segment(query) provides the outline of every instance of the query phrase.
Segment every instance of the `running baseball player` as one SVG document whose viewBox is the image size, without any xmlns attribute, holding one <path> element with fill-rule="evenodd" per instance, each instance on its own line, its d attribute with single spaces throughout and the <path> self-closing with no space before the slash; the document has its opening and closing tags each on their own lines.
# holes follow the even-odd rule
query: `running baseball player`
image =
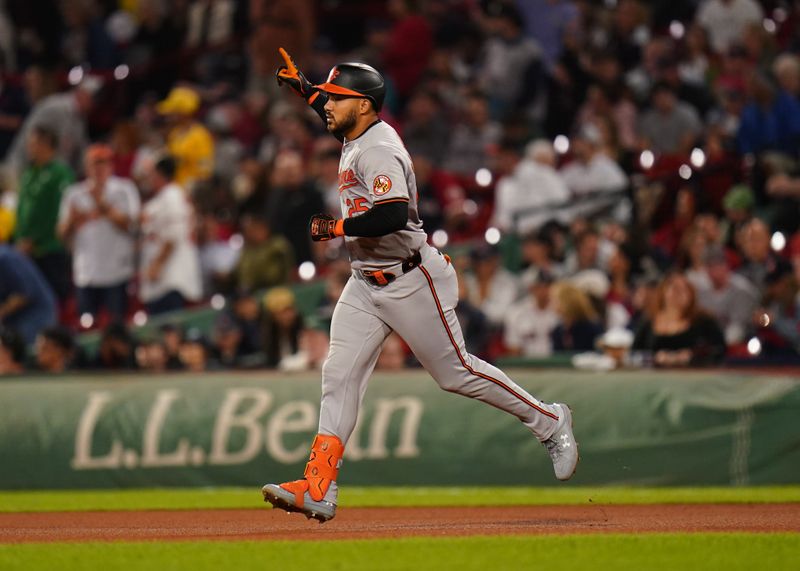
<svg viewBox="0 0 800 571">
<path fill-rule="evenodd" d="M 573 475 L 579 459 L 570 410 L 565 404 L 546 404 L 534 398 L 496 367 L 468 353 L 454 310 L 458 299 L 457 275 L 448 257 L 428 245 L 419 215 L 417 189 L 411 159 L 396 131 L 377 117 L 385 95 L 384 77 L 372 67 L 359 63 L 344 63 L 334 66 L 324 84 L 313 86 L 297 68 L 284 49 L 279 50 L 286 63 L 277 70 L 277 81 L 291 87 L 325 120 L 328 131 L 344 142 L 338 171 L 342 219 L 319 213 L 311 218 L 309 228 L 314 242 L 344 237 L 353 272 L 335 308 L 331 325 L 329 354 L 322 368 L 322 393 L 318 433 L 313 442 L 303 479 L 281 484 L 267 484 L 261 489 L 265 500 L 276 507 L 325 522 L 335 517 L 338 490 L 337 478 L 345 446 L 352 433 L 367 384 L 386 337 L 394 330 L 406 341 L 418 359 L 442 389 L 486 402 L 517 417 L 548 450 L 557 479 L 566 480 Z"/>
</svg>

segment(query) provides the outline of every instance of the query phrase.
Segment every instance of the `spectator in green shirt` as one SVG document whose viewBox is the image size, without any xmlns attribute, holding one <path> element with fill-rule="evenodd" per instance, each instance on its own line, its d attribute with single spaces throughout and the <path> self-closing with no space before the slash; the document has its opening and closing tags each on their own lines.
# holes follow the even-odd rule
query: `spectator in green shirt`
<svg viewBox="0 0 800 571">
<path fill-rule="evenodd" d="M 48 127 L 40 125 L 32 128 L 27 141 L 27 148 L 30 164 L 23 172 L 20 182 L 17 211 L 17 220 L 14 235 L 17 248 L 30 257 L 39 268 L 60 301 L 64 301 L 71 289 L 70 268 L 68 256 L 56 233 L 56 227 L 63 190 L 74 181 L 74 175 L 70 167 L 56 158 L 58 143 L 57 135 Z"/>
<path fill-rule="evenodd" d="M 282 236 L 272 234 L 270 226 L 265 217 L 253 212 L 247 212 L 242 215 L 241 223 L 245 244 L 234 272 L 235 284 L 237 289 L 250 292 L 257 290 L 286 284 L 290 281 L 292 272 L 294 268 L 294 257 L 290 243 Z"/>
</svg>

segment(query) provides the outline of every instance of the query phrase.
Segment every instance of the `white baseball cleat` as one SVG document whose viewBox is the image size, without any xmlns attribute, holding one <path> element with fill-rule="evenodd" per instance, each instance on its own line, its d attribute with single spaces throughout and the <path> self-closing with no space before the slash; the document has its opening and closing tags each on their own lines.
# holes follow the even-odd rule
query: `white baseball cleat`
<svg viewBox="0 0 800 571">
<path fill-rule="evenodd" d="M 543 444 L 547 450 L 553 464 L 555 475 L 558 479 L 564 481 L 570 479 L 576 470 L 579 459 L 578 445 L 575 439 L 572 428 L 572 414 L 568 406 L 564 404 L 554 403 L 561 411 L 559 425 L 555 432 Z"/>
<path fill-rule="evenodd" d="M 335 516 L 336 504 L 327 500 L 316 501 L 311 498 L 308 492 L 304 493 L 302 500 L 299 505 L 295 493 L 276 484 L 268 484 L 262 487 L 262 492 L 265 502 L 271 503 L 276 508 L 282 509 L 288 512 L 296 512 L 304 514 L 309 519 L 315 519 L 322 523 L 329 521 Z"/>
</svg>

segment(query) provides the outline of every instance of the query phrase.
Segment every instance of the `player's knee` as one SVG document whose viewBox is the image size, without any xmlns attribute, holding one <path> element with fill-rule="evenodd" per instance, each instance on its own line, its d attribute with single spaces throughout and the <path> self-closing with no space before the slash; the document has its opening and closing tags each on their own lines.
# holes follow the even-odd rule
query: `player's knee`
<svg viewBox="0 0 800 571">
<path fill-rule="evenodd" d="M 455 372 L 451 370 L 450 374 L 442 375 L 438 375 L 434 377 L 440 388 L 448 392 L 455 393 L 460 393 L 463 391 L 464 381 L 461 374 L 452 374 Z"/>
</svg>

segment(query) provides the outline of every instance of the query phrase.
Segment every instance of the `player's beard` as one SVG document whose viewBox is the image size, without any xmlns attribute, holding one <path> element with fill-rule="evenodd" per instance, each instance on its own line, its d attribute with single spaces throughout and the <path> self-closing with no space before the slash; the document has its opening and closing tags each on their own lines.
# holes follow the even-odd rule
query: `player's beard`
<svg viewBox="0 0 800 571">
<path fill-rule="evenodd" d="M 357 114 L 355 110 L 351 110 L 347 115 L 345 115 L 341 121 L 336 121 L 334 125 L 329 124 L 328 129 L 333 135 L 343 137 L 345 133 L 350 132 L 355 126 L 357 122 Z"/>
</svg>

